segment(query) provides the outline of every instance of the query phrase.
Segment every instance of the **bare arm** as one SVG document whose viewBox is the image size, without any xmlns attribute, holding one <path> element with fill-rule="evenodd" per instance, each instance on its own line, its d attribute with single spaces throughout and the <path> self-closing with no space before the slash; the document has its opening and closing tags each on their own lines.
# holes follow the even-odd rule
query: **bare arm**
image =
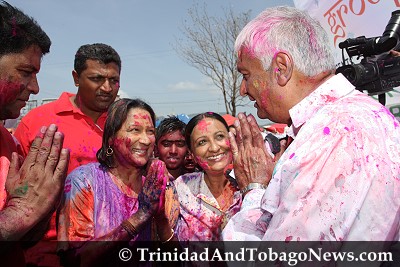
<svg viewBox="0 0 400 267">
<path fill-rule="evenodd" d="M 62 149 L 63 141 L 63 133 L 57 132 L 57 125 L 50 125 L 50 128 L 43 127 L 35 139 L 25 160 L 22 165 L 17 153 L 13 153 L 6 182 L 6 189 L 8 193 L 8 200 L 5 207 L 0 213 L 0 241 L 7 240 L 19 240 L 40 222 L 47 222 L 46 218 L 52 214 L 57 208 L 64 185 L 69 159 L 69 151 L 66 149 Z"/>
</svg>

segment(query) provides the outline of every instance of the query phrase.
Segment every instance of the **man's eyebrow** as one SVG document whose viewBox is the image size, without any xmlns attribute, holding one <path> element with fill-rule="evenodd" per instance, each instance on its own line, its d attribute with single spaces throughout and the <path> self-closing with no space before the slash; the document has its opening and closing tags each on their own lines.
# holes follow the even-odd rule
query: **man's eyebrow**
<svg viewBox="0 0 400 267">
<path fill-rule="evenodd" d="M 97 73 L 88 73 L 89 76 L 98 77 L 106 77 L 102 75 L 103 74 Z"/>
</svg>

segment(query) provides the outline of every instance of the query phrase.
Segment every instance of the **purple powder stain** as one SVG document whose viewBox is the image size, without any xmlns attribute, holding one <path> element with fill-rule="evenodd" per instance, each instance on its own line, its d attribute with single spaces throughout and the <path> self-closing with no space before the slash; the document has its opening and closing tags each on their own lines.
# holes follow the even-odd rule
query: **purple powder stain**
<svg viewBox="0 0 400 267">
<path fill-rule="evenodd" d="M 329 127 L 325 127 L 324 129 L 324 133 L 325 135 L 329 135 L 330 133 L 330 128 Z"/>
<path fill-rule="evenodd" d="M 292 153 L 289 158 L 290 159 L 292 159 L 294 157 L 295 153 Z"/>
</svg>

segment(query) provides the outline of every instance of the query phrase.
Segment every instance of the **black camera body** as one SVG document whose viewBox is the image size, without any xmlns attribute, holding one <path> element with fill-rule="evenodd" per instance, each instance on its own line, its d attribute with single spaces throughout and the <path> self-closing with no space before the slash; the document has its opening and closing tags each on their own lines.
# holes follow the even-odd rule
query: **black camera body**
<svg viewBox="0 0 400 267">
<path fill-rule="evenodd" d="M 400 58 L 387 53 L 394 48 L 400 39 L 400 9 L 393 12 L 382 36 L 380 37 L 366 38 L 363 36 L 356 38 L 350 38 L 339 44 L 339 46 L 342 50 L 343 65 L 336 70 L 336 73 L 342 73 L 359 91 L 366 91 L 370 95 L 383 95 L 383 103 L 385 93 L 391 91 L 395 87 L 400 86 Z M 353 55 L 362 58 L 359 64 L 353 64 L 352 59 Z M 349 57 L 350 64 L 346 65 L 346 61 L 344 57 L 344 51 L 345 49 Z"/>
</svg>

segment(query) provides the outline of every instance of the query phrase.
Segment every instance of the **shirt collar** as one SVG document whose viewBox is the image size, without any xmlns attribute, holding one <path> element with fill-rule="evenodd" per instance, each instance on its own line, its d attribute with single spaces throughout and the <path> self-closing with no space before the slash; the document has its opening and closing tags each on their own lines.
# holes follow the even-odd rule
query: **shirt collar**
<svg viewBox="0 0 400 267">
<path fill-rule="evenodd" d="M 330 103 L 334 102 L 338 99 L 350 93 L 356 89 L 342 74 L 338 74 L 333 76 L 326 81 L 318 87 L 309 95 L 297 104 L 290 109 L 289 112 L 292 122 L 292 124 L 288 130 L 288 134 L 293 137 L 295 136 L 301 126 L 308 120 L 322 107 Z"/>
<path fill-rule="evenodd" d="M 69 112 L 81 114 L 83 116 L 87 117 L 81 110 L 73 105 L 70 100 L 70 97 L 77 95 L 72 93 L 67 92 L 63 92 L 59 98 L 58 101 L 57 105 L 55 107 L 55 114 L 59 114 L 63 112 Z M 107 116 L 107 112 L 103 112 L 100 116 L 98 120 L 97 120 L 99 125 L 103 125 L 100 127 L 104 128 L 104 124 Z"/>
<path fill-rule="evenodd" d="M 67 92 L 63 92 L 59 98 L 56 107 L 55 105 L 55 110 L 56 114 L 58 114 L 64 112 L 71 112 L 78 113 L 82 114 L 82 112 L 76 107 L 71 103 L 70 98 L 71 97 L 75 95 L 75 94 Z"/>
</svg>

